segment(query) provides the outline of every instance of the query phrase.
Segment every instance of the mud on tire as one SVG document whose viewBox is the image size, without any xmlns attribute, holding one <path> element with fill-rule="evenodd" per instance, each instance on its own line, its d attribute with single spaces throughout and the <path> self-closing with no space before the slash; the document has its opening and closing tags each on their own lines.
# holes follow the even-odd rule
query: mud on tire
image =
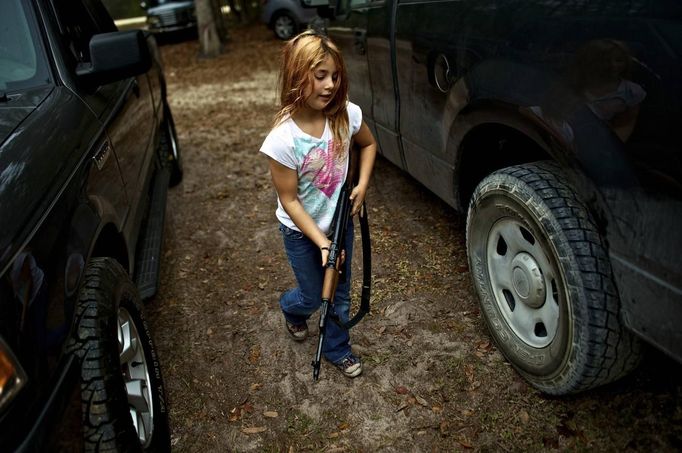
<svg viewBox="0 0 682 453">
<path fill-rule="evenodd" d="M 92 260 L 86 271 L 79 296 L 75 331 L 69 343 L 70 350 L 79 360 L 81 372 L 81 391 L 85 452 L 114 452 L 135 451 L 156 452 L 171 451 L 165 395 L 159 363 L 141 307 L 137 289 L 119 263 L 110 258 L 97 258 Z"/>
<path fill-rule="evenodd" d="M 533 386 L 549 394 L 568 394 L 605 384 L 621 377 L 637 366 L 640 355 L 640 345 L 637 339 L 621 325 L 619 314 L 619 299 L 613 282 L 610 265 L 604 244 L 588 211 L 565 181 L 558 166 L 549 161 L 506 168 L 489 175 L 478 185 L 471 199 L 467 220 L 467 248 L 473 281 L 478 293 L 483 314 L 493 338 L 507 359 Z"/>
</svg>

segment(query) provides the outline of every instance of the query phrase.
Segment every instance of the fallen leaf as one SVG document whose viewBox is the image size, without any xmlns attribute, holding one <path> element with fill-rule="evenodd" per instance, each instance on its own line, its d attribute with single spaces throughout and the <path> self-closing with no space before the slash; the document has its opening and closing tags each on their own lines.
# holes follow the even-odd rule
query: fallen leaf
<svg viewBox="0 0 682 453">
<path fill-rule="evenodd" d="M 248 359 L 251 364 L 253 364 L 257 363 L 260 358 L 261 354 L 261 349 L 260 345 L 255 345 L 250 351 L 249 355 L 249 359 Z"/>
<path fill-rule="evenodd" d="M 473 365 L 469 364 L 465 364 L 464 367 L 464 371 L 465 375 L 469 381 L 471 383 L 474 379 L 474 374 L 475 374 Z"/>
<path fill-rule="evenodd" d="M 230 411 L 230 415 L 228 416 L 228 420 L 229 422 L 233 422 L 238 421 L 241 417 L 241 411 L 239 408 L 235 408 Z"/>
<path fill-rule="evenodd" d="M 324 451 L 327 453 L 343 453 L 347 450 L 346 449 L 345 447 L 339 447 L 332 445 L 326 450 Z"/>
<path fill-rule="evenodd" d="M 247 428 L 242 428 L 242 432 L 246 434 L 256 434 L 261 433 L 266 431 L 268 429 L 265 427 L 245 427 Z"/>
<path fill-rule="evenodd" d="M 417 395 L 415 395 L 416 402 L 420 405 L 426 407 L 428 407 L 428 402 L 423 398 Z"/>
<path fill-rule="evenodd" d="M 439 405 L 440 404 L 436 404 L 431 407 L 433 408 L 431 408 L 434 413 L 442 413 L 443 411 L 443 406 Z"/>
<path fill-rule="evenodd" d="M 332 439 L 334 438 L 338 438 L 340 434 L 337 432 L 333 432 L 329 434 L 328 438 Z"/>
<path fill-rule="evenodd" d="M 250 386 L 251 390 L 254 391 L 259 389 L 264 385 L 260 383 L 255 383 Z"/>
<path fill-rule="evenodd" d="M 463 447 L 468 449 L 472 448 L 472 444 L 468 439 L 464 438 L 459 438 L 461 439 L 457 439 L 457 442 Z"/>
<path fill-rule="evenodd" d="M 472 415 L 473 415 L 474 411 L 473 411 L 469 409 L 464 409 L 462 410 L 461 411 L 462 415 L 468 417 Z"/>
<path fill-rule="evenodd" d="M 338 425 L 338 429 L 343 431 L 349 429 L 350 427 L 349 423 L 345 422 L 343 422 Z"/>
<path fill-rule="evenodd" d="M 396 393 L 399 394 L 405 394 L 409 393 L 409 389 L 407 387 L 403 386 L 397 386 L 395 389 Z"/>
<path fill-rule="evenodd" d="M 262 414 L 266 417 L 271 418 L 277 418 L 278 416 L 278 412 L 276 411 L 266 411 Z"/>
<path fill-rule="evenodd" d="M 400 405 L 396 411 L 397 412 L 399 412 L 409 407 L 409 404 L 405 403 L 404 402 L 401 406 Z"/>
<path fill-rule="evenodd" d="M 521 420 L 524 424 L 527 424 L 529 421 L 529 415 L 527 411 L 523 410 L 522 409 L 519 413 L 519 416 Z"/>
<path fill-rule="evenodd" d="M 253 412 L 254 408 L 252 404 L 248 402 L 244 402 L 246 403 L 242 404 L 241 409 L 246 412 Z"/>
</svg>

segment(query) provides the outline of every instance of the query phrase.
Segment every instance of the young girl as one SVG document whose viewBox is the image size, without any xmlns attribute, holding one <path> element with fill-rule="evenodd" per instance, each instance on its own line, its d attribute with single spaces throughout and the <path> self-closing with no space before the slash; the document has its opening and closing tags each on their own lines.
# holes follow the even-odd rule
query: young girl
<svg viewBox="0 0 682 453">
<path fill-rule="evenodd" d="M 365 198 L 376 154 L 376 146 L 373 136 L 363 121 L 360 107 L 348 101 L 348 80 L 340 51 L 327 37 L 307 30 L 286 43 L 283 50 L 279 81 L 281 107 L 275 117 L 274 126 L 259 150 L 268 156 L 271 177 L 278 196 L 278 206 L 276 212 L 289 262 L 295 275 L 298 286 L 283 293 L 279 301 L 285 320 L 286 329 L 294 340 L 303 341 L 308 335 L 307 320 L 320 306 L 324 266 L 328 257 L 331 240 L 327 237 L 341 187 L 347 176 L 351 141 L 359 147 L 359 179 L 351 194 L 353 216 L 358 212 Z M 349 333 L 335 322 L 328 322 L 323 350 L 324 357 L 349 377 L 357 377 L 362 371 L 361 360 L 351 352 Z M 344 322 L 348 320 L 350 304 L 350 276 L 353 236 L 353 222 L 349 222 L 345 242 L 344 282 L 339 282 L 334 300 L 334 312 Z"/>
</svg>

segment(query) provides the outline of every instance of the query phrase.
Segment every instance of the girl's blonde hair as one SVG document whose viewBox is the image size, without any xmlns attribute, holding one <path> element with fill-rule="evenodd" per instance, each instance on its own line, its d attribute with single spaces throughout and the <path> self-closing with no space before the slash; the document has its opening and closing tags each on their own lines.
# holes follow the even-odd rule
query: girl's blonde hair
<svg viewBox="0 0 682 453">
<path fill-rule="evenodd" d="M 280 108 L 274 119 L 275 126 L 305 106 L 306 99 L 304 93 L 306 88 L 313 85 L 314 70 L 326 57 L 331 57 L 335 63 L 338 75 L 335 94 L 323 111 L 329 121 L 335 146 L 334 154 L 339 158 L 347 147 L 349 128 L 347 110 L 348 83 L 346 70 L 340 50 L 329 38 L 314 31 L 308 30 L 298 35 L 286 43 L 283 49 L 278 85 L 280 96 Z"/>
</svg>

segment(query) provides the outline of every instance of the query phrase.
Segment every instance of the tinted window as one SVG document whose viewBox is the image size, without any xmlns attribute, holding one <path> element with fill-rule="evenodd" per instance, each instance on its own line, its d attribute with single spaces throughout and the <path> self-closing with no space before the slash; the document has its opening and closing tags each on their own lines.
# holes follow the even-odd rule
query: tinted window
<svg viewBox="0 0 682 453">
<path fill-rule="evenodd" d="M 49 82 L 48 72 L 44 60 L 40 43 L 33 31 L 31 19 L 24 8 L 21 0 L 6 0 L 3 4 L 0 16 L 0 91 L 10 91 L 43 84 Z"/>
<path fill-rule="evenodd" d="M 89 47 L 90 40 L 95 34 L 116 31 L 116 28 L 112 20 L 108 15 L 103 5 L 97 0 L 60 0 L 55 2 L 55 5 L 59 20 L 60 30 L 64 37 L 71 53 L 77 62 L 90 62 Z"/>
</svg>

